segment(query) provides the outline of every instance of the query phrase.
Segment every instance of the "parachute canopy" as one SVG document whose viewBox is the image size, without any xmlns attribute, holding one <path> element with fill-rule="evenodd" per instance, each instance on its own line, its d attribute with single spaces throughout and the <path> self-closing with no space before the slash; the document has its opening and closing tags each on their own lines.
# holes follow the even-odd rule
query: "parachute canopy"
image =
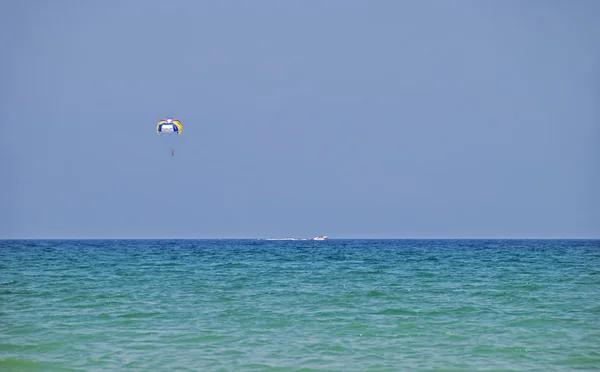
<svg viewBox="0 0 600 372">
<path fill-rule="evenodd" d="M 172 118 L 166 118 L 158 122 L 156 129 L 158 135 L 167 134 L 176 134 L 180 135 L 182 131 L 182 125 L 180 121 L 176 119 Z"/>
</svg>

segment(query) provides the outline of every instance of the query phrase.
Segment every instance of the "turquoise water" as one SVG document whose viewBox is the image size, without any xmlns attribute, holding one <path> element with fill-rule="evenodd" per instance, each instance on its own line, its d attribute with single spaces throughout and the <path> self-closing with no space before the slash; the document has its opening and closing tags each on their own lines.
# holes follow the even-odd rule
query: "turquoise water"
<svg viewBox="0 0 600 372">
<path fill-rule="evenodd" d="M 132 370 L 149 371 L 184 370 L 197 371 L 549 371 L 600 370 L 600 240 L 352 240 L 302 241 L 220 240 L 154 240 L 52 241 L 0 241 L 0 371 L 101 371 Z"/>
</svg>

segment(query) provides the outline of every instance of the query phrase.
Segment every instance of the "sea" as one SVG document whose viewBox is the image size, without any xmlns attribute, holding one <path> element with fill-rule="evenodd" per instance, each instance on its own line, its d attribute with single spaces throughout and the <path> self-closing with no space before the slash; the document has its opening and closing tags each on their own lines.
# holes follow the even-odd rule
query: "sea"
<svg viewBox="0 0 600 372">
<path fill-rule="evenodd" d="M 600 371 L 600 240 L 353 240 L 331 239 L 324 241 L 251 239 L 193 240 L 0 240 L 0 371 L 500 371 Z"/>
</svg>

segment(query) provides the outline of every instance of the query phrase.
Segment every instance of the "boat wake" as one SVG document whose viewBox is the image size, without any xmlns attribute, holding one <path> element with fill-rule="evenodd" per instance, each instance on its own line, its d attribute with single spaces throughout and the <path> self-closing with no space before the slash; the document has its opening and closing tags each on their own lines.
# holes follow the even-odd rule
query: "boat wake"
<svg viewBox="0 0 600 372">
<path fill-rule="evenodd" d="M 292 241 L 303 240 L 307 240 L 309 239 L 299 238 L 263 238 L 265 239 L 260 239 L 258 240 L 276 241 Z"/>
</svg>

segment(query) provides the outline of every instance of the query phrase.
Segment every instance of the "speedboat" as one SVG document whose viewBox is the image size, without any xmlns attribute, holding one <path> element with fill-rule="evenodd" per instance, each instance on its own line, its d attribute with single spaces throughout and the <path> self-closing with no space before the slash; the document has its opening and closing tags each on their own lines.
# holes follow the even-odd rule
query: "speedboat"
<svg viewBox="0 0 600 372">
<path fill-rule="evenodd" d="M 318 236 L 316 237 L 315 237 L 311 240 L 327 240 L 328 238 L 328 236 Z"/>
</svg>

